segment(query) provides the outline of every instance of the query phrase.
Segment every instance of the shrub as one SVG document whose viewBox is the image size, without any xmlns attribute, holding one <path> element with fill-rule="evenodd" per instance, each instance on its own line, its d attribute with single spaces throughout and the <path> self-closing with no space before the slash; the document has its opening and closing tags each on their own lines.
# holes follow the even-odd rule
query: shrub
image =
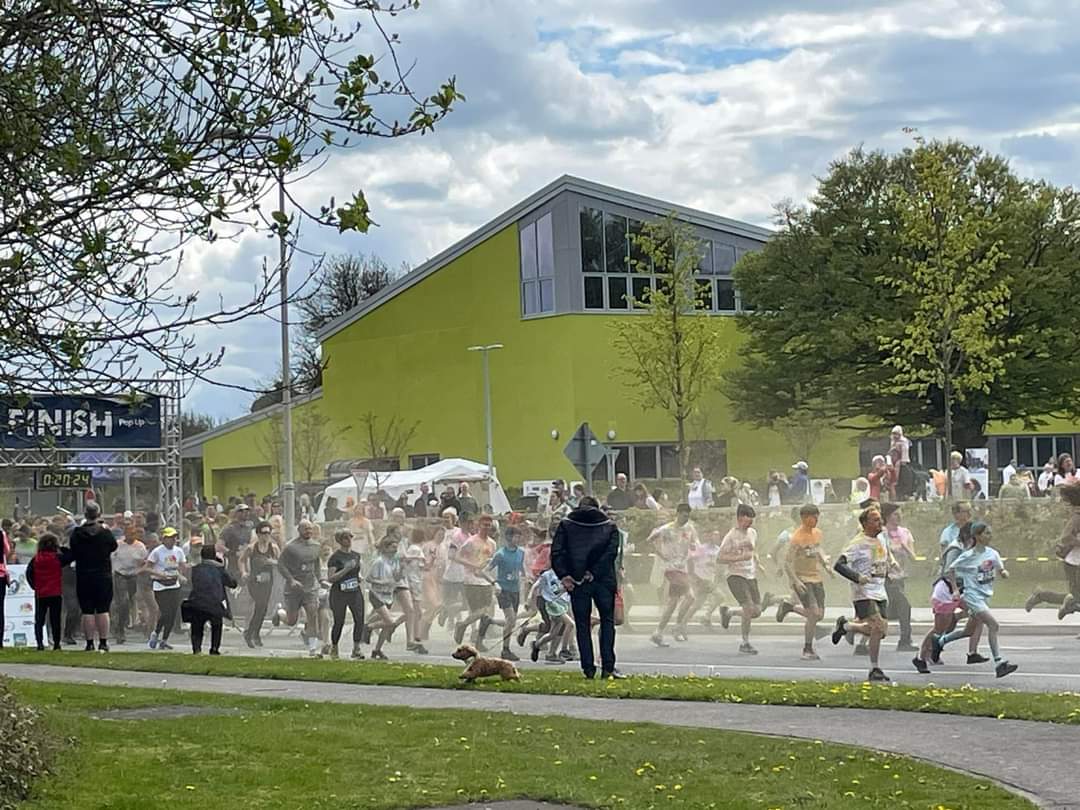
<svg viewBox="0 0 1080 810">
<path fill-rule="evenodd" d="M 29 795 L 34 781 L 46 774 L 54 746 L 45 728 L 41 715 L 33 708 L 22 705 L 8 688 L 6 680 L 0 680 L 0 762 L 4 763 L 0 770 L 0 808 L 7 810 L 14 808 Z"/>
</svg>

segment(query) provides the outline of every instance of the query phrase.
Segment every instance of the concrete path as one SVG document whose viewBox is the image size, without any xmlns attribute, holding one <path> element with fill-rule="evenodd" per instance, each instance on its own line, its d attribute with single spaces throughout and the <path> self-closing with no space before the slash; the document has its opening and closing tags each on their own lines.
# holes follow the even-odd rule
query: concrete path
<svg viewBox="0 0 1080 810">
<path fill-rule="evenodd" d="M 1075 764 L 1080 745 L 1080 727 L 1031 722 L 856 709 L 827 709 L 716 703 L 485 693 L 428 689 L 133 672 L 40 665 L 0 664 L 0 674 L 29 680 L 172 689 L 303 700 L 433 709 L 496 711 L 535 716 L 556 715 L 579 719 L 656 723 L 673 726 L 722 729 L 834 742 L 907 755 L 993 780 L 1050 809 L 1080 808 L 1080 771 Z"/>
</svg>

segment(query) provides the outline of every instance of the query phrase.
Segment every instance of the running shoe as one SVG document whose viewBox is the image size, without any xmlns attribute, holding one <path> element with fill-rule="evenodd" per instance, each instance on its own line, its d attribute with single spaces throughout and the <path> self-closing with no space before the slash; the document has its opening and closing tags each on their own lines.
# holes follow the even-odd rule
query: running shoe
<svg viewBox="0 0 1080 810">
<path fill-rule="evenodd" d="M 563 661 L 570 662 L 576 660 L 576 656 L 574 652 L 569 649 L 560 651 L 559 656 Z"/>
<path fill-rule="evenodd" d="M 1018 670 L 1017 665 L 1004 661 L 1002 661 L 996 665 L 995 672 L 997 678 L 1002 678 Z"/>
<path fill-rule="evenodd" d="M 776 598 L 772 593 L 766 592 L 762 598 L 762 610 L 766 610 L 771 607 L 774 602 Z"/>
<path fill-rule="evenodd" d="M 918 657 L 913 657 L 912 663 L 917 671 L 921 674 L 930 674 L 930 669 L 925 660 Z"/>
<path fill-rule="evenodd" d="M 1068 615 L 1074 611 L 1076 604 L 1076 598 L 1071 594 L 1066 597 L 1058 611 L 1058 619 L 1063 620 Z"/>
<path fill-rule="evenodd" d="M 148 640 L 148 646 L 152 651 L 158 647 L 158 636 L 156 632 L 151 634 Z"/>
<path fill-rule="evenodd" d="M 428 649 L 418 642 L 414 646 L 412 651 L 416 654 L 421 655 L 425 655 L 429 654 Z"/>
<path fill-rule="evenodd" d="M 804 649 L 801 655 L 801 660 L 806 661 L 821 661 L 820 656 L 812 649 Z"/>
<path fill-rule="evenodd" d="M 748 642 L 740 644 L 738 651 L 740 654 L 751 655 L 757 655 L 758 651 L 750 644 Z"/>
<path fill-rule="evenodd" d="M 846 634 L 846 625 L 847 621 L 844 616 L 840 616 L 836 621 L 834 629 L 831 636 L 832 643 L 835 645 L 839 644 Z"/>
<path fill-rule="evenodd" d="M 160 641 L 158 645 L 158 649 L 165 651 L 170 651 L 174 649 L 171 645 L 164 641 Z"/>
<path fill-rule="evenodd" d="M 370 655 L 372 660 L 378 660 L 387 661 L 389 660 L 385 653 L 380 650 L 373 650 Z"/>
<path fill-rule="evenodd" d="M 271 618 L 272 626 L 276 628 L 279 626 L 283 619 L 282 615 L 284 612 L 281 604 L 279 602 L 272 613 Z"/>
<path fill-rule="evenodd" d="M 243 637 L 246 644 L 249 648 L 255 648 L 255 643 L 249 635 L 245 633 Z"/>
<path fill-rule="evenodd" d="M 558 655 L 554 655 L 550 655 L 545 656 L 545 664 L 554 665 L 563 665 L 567 662 L 563 658 Z"/>
<path fill-rule="evenodd" d="M 322 656 L 327 656 L 331 654 L 331 644 L 323 644 L 321 651 Z"/>
<path fill-rule="evenodd" d="M 530 659 L 535 663 L 539 661 L 540 649 L 535 641 L 531 644 L 530 655 Z"/>
<path fill-rule="evenodd" d="M 868 677 L 868 681 L 872 683 L 887 683 L 891 682 L 889 677 L 878 667 L 875 667 L 870 670 Z"/>
<path fill-rule="evenodd" d="M 778 605 L 776 615 L 776 621 L 779 623 L 783 622 L 785 617 L 793 610 L 794 606 L 788 599 L 781 599 Z"/>
<path fill-rule="evenodd" d="M 604 672 L 600 675 L 602 680 L 623 680 L 629 677 L 616 669 L 609 672 Z"/>
<path fill-rule="evenodd" d="M 967 664 L 972 665 L 977 664 L 988 663 L 991 659 L 984 656 L 976 652 L 967 654 Z"/>
<path fill-rule="evenodd" d="M 1028 597 L 1024 605 L 1024 610 L 1029 613 L 1042 601 L 1038 598 L 1038 594 L 1042 586 L 1040 586 Z"/>
<path fill-rule="evenodd" d="M 85 644 L 84 651 L 95 651 L 95 646 L 93 640 L 87 640 Z"/>
<path fill-rule="evenodd" d="M 677 630 L 673 635 L 673 639 L 678 642 L 687 642 L 688 638 L 687 634 L 681 630 Z"/>
<path fill-rule="evenodd" d="M 941 641 L 941 636 L 935 633 L 931 638 L 931 661 L 934 663 L 940 663 L 940 657 L 944 647 Z"/>
<path fill-rule="evenodd" d="M 320 649 L 316 646 L 309 649 L 308 657 L 314 659 L 321 659 L 324 657 Z"/>
<path fill-rule="evenodd" d="M 454 637 L 455 641 L 458 645 L 462 645 L 467 626 L 463 622 L 459 622 L 454 629 Z"/>
<path fill-rule="evenodd" d="M 720 608 L 721 614 L 721 625 L 725 630 L 729 628 L 732 616 L 731 615 L 731 609 L 725 605 Z"/>
<path fill-rule="evenodd" d="M 212 649 L 208 652 L 210 656 L 221 656 L 221 651 L 216 649 Z"/>
<path fill-rule="evenodd" d="M 670 647 L 670 644 L 665 641 L 661 633 L 655 633 L 650 637 L 650 641 L 658 647 L 663 648 Z"/>
<path fill-rule="evenodd" d="M 98 645 L 98 649 L 100 652 L 107 653 L 109 652 L 109 648 L 107 640 L 103 639 L 100 639 Z"/>
<path fill-rule="evenodd" d="M 529 631 L 528 625 L 523 625 L 518 631 L 516 639 L 518 646 L 524 647 Z"/>
<path fill-rule="evenodd" d="M 519 661 L 521 658 L 514 653 L 507 647 L 502 650 L 500 657 L 504 660 L 510 661 L 512 662 Z"/>
<path fill-rule="evenodd" d="M 330 648 L 329 655 L 332 660 L 339 660 L 339 648 L 337 644 L 333 644 Z"/>
<path fill-rule="evenodd" d="M 260 649 L 263 645 L 260 635 L 255 635 L 253 639 L 255 647 Z"/>
<path fill-rule="evenodd" d="M 363 660 L 365 656 L 364 655 L 359 644 L 355 644 L 352 651 L 351 658 L 355 660 Z"/>
</svg>

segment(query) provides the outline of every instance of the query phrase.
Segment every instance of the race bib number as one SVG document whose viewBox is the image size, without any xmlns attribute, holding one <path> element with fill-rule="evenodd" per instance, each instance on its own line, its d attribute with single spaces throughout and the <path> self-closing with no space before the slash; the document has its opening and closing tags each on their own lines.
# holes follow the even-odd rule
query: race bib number
<svg viewBox="0 0 1080 810">
<path fill-rule="evenodd" d="M 359 579 L 353 578 L 345 580 L 340 583 L 340 590 L 343 592 L 353 592 L 359 589 Z"/>
</svg>

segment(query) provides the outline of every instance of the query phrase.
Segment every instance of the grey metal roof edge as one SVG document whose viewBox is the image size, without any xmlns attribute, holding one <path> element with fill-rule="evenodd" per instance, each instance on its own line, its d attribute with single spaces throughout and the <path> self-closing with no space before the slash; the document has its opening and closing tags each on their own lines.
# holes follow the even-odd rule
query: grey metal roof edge
<svg viewBox="0 0 1080 810">
<path fill-rule="evenodd" d="M 236 418 L 214 428 L 181 441 L 181 452 L 189 451 L 201 446 L 206 441 L 225 435 L 235 430 L 260 421 L 273 415 L 275 411 L 281 409 L 281 402 Z M 321 387 L 309 393 L 295 396 L 291 400 L 292 406 L 302 405 L 322 397 L 322 389 Z"/>
<path fill-rule="evenodd" d="M 674 204 L 570 175 L 564 174 L 433 257 L 397 279 L 361 304 L 330 322 L 317 332 L 317 338 L 322 341 L 344 329 L 384 303 L 423 280 L 491 236 L 564 191 L 570 191 L 605 201 L 651 212 L 660 215 L 673 211 L 688 222 L 763 241 L 772 237 L 773 232 L 769 229 L 691 208 Z"/>
</svg>

